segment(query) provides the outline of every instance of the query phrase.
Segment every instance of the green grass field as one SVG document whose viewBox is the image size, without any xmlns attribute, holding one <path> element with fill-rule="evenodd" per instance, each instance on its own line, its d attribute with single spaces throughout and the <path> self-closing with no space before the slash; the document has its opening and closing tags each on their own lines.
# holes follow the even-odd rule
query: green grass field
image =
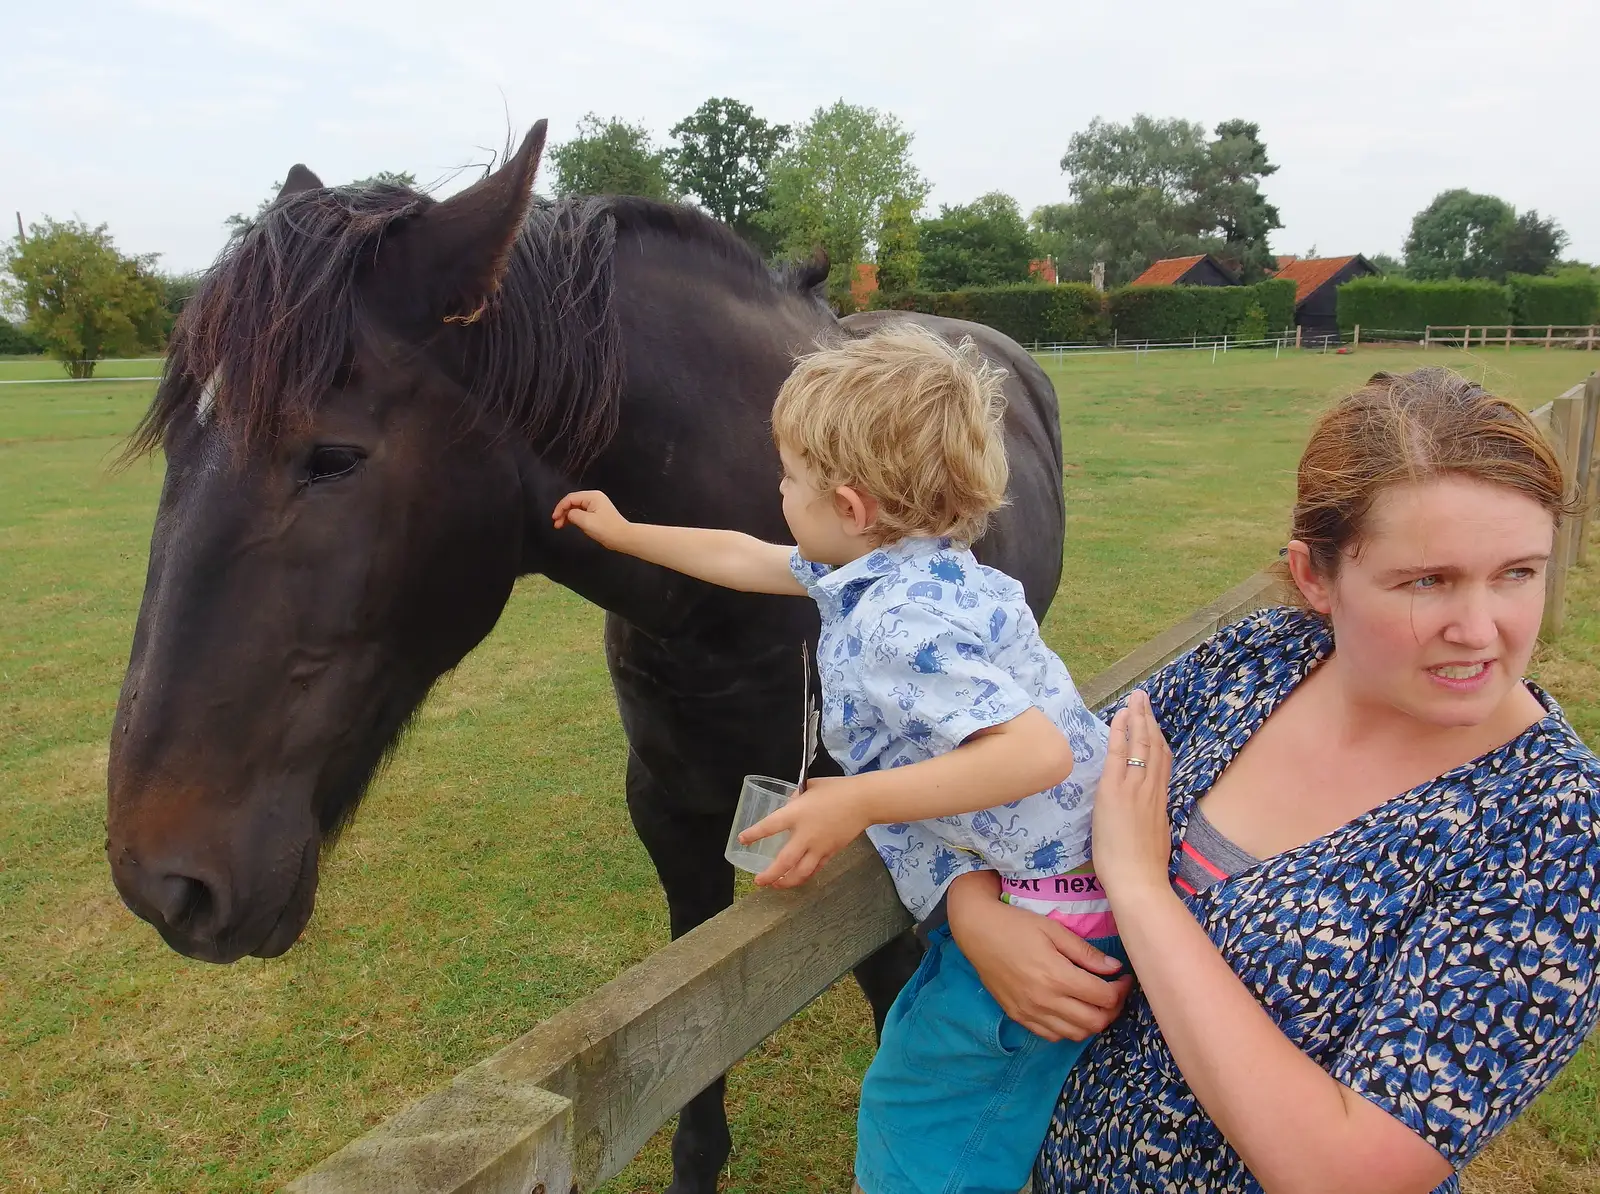
<svg viewBox="0 0 1600 1194">
<path fill-rule="evenodd" d="M 132 631 L 160 471 L 153 462 L 107 471 L 152 390 L 147 383 L 0 386 L 0 1187 L 9 1190 L 251 1190 L 275 1185 L 660 946 L 667 938 L 664 902 L 622 806 L 622 742 L 600 653 L 600 612 L 537 577 L 522 582 L 496 631 L 436 692 L 324 872 L 318 909 L 303 942 L 283 958 L 218 968 L 177 957 L 119 904 L 103 860 L 105 737 Z M 1600 361 L 1586 353 L 1490 350 L 1476 354 L 1369 349 L 1351 356 L 1245 354 L 1082 358 L 1051 369 L 1062 403 L 1069 516 L 1066 575 L 1045 634 L 1083 678 L 1272 559 L 1284 535 L 1294 462 L 1313 414 L 1374 370 L 1449 363 L 1531 407 L 1568 388 Z M 834 988 L 733 1072 L 729 1098 L 736 1148 L 725 1188 L 766 1193 L 848 1189 L 855 1092 L 873 1045 L 864 1002 L 849 982 Z M 1600 1189 L 1600 1053 L 1593 1041 L 1556 1086 L 1469 1174 L 1468 1187 L 1486 1194 L 1572 1194 Z M 1600 741 L 1600 567 L 1572 576 L 1568 632 L 1535 660 L 1535 674 L 1558 695 L 1589 742 Z M 662 1135 L 610 1190 L 659 1190 L 669 1169 Z M 56 376 L 34 362 L 0 362 L 0 378 Z"/>
<path fill-rule="evenodd" d="M 40 356 L 24 357 L 0 357 L 0 380 L 26 380 L 52 382 L 67 377 L 61 364 L 49 358 Z M 162 358 L 140 358 L 136 359 L 100 361 L 96 366 L 94 379 L 151 377 L 161 372 Z"/>
</svg>

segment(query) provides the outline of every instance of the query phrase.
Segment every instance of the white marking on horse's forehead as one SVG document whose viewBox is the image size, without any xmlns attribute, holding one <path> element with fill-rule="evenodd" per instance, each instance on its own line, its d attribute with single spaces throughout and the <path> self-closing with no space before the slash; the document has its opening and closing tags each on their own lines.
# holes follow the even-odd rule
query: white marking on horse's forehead
<svg viewBox="0 0 1600 1194">
<path fill-rule="evenodd" d="M 222 370 L 220 366 L 203 385 L 197 402 L 196 413 L 198 422 L 202 425 L 208 424 L 215 402 L 216 389 L 220 383 Z"/>
</svg>

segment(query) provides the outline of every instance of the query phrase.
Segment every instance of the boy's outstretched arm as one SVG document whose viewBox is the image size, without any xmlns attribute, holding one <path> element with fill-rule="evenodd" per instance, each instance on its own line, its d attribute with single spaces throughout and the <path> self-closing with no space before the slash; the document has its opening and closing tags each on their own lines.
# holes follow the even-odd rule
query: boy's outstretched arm
<svg viewBox="0 0 1600 1194">
<path fill-rule="evenodd" d="M 788 568 L 792 547 L 768 543 L 736 531 L 635 523 L 623 517 L 605 494 L 598 491 L 579 491 L 563 497 L 552 514 L 556 529 L 571 523 L 603 546 L 726 588 L 749 592 L 800 596 L 806 592 Z"/>
<path fill-rule="evenodd" d="M 741 835 L 746 844 L 788 829 L 790 837 L 772 864 L 756 878 L 758 884 L 787 888 L 804 883 L 833 855 L 868 826 L 931 819 L 997 807 L 1055 786 L 1070 775 L 1074 761 L 1070 742 L 1048 716 L 1034 706 L 1009 721 L 971 735 L 958 748 L 923 762 L 846 777 L 812 780 L 803 793 Z"/>
</svg>

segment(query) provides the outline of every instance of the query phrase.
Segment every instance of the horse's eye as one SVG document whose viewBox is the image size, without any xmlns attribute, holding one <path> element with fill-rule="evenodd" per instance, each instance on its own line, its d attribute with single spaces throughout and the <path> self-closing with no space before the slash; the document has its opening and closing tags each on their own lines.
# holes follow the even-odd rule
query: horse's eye
<svg viewBox="0 0 1600 1194">
<path fill-rule="evenodd" d="M 354 472 L 366 457 L 366 453 L 357 447 L 341 445 L 329 445 L 316 447 L 311 454 L 307 471 L 306 482 L 312 484 L 341 478 Z"/>
</svg>

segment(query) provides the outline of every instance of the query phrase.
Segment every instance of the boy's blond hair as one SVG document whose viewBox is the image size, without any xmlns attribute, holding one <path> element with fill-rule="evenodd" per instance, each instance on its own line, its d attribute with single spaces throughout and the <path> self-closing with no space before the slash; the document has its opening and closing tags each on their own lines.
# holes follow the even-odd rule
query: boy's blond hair
<svg viewBox="0 0 1600 1194">
<path fill-rule="evenodd" d="M 802 357 L 780 391 L 772 414 L 774 440 L 811 470 L 824 493 L 842 485 L 862 490 L 880 505 L 875 528 L 880 543 L 912 536 L 948 537 L 969 544 L 981 535 L 991 514 L 1005 503 L 1008 468 L 1001 426 L 1006 404 L 1002 386 L 1006 373 L 987 362 L 969 337 L 954 345 L 916 323 L 895 322 L 861 338 L 845 341 Z"/>
</svg>

